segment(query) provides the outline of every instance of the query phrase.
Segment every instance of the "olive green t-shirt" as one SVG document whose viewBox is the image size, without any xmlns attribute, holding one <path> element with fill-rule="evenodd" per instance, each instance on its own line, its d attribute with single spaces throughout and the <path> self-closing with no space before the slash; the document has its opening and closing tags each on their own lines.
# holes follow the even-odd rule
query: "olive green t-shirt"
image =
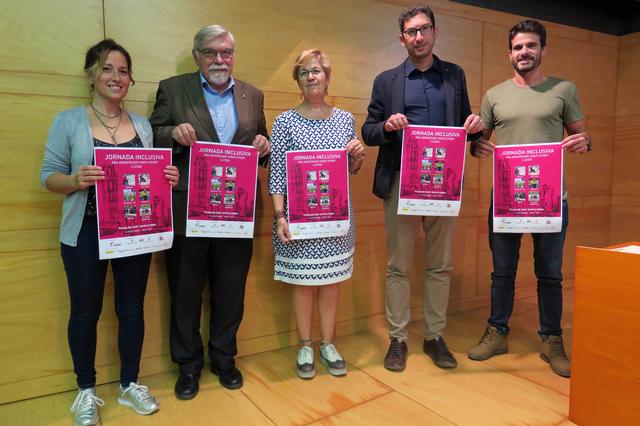
<svg viewBox="0 0 640 426">
<path fill-rule="evenodd" d="M 510 79 L 489 89 L 483 99 L 481 107 L 481 117 L 487 129 L 495 131 L 497 145 L 504 145 L 561 142 L 564 135 L 564 125 L 573 122 L 584 119 L 580 109 L 575 83 L 548 76 L 543 83 L 533 87 L 519 87 Z"/>
<path fill-rule="evenodd" d="M 506 145 L 561 142 L 564 137 L 564 125 L 583 119 L 583 115 L 580 109 L 575 83 L 548 76 L 544 83 L 531 87 L 519 87 L 510 79 L 493 87 L 487 91 L 482 101 L 480 114 L 486 129 L 496 131 L 496 145 Z M 563 192 L 563 199 L 567 199 L 566 186 Z"/>
</svg>

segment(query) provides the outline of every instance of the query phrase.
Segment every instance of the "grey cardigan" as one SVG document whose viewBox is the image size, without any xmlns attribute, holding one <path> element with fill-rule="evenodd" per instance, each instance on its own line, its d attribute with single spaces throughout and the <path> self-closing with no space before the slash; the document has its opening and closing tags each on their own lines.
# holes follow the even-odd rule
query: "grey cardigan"
<svg viewBox="0 0 640 426">
<path fill-rule="evenodd" d="M 78 168 L 83 165 L 90 165 L 93 161 L 93 137 L 88 117 L 84 105 L 58 113 L 55 117 L 49 131 L 45 149 L 44 158 L 40 173 L 41 184 L 46 188 L 46 180 L 52 173 L 60 173 L 68 175 L 75 174 Z M 82 224 L 87 201 L 88 189 L 73 192 L 65 196 L 63 204 L 59 238 L 62 243 L 71 246 L 76 246 L 78 237 Z M 147 119 L 134 113 L 129 112 L 132 123 L 145 148 L 153 148 L 153 136 L 151 127 Z"/>
</svg>

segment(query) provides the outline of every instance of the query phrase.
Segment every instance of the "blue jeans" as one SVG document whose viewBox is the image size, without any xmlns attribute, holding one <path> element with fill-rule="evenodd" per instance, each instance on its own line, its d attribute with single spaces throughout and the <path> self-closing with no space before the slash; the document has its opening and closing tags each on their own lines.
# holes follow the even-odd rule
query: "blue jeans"
<svg viewBox="0 0 640 426">
<path fill-rule="evenodd" d="M 71 309 L 68 327 L 68 341 L 73 361 L 78 386 L 82 389 L 95 386 L 96 382 L 95 360 L 97 337 L 96 329 L 102 306 L 106 274 L 110 260 L 99 260 L 97 225 L 95 217 L 85 217 L 75 248 L 61 243 L 61 253 L 68 282 Z M 118 343 L 121 365 L 120 383 L 124 386 L 137 381 L 141 353 L 144 336 L 144 323 L 143 306 L 151 258 L 151 253 L 111 260 L 114 282 L 115 309 L 119 322 Z"/>
<path fill-rule="evenodd" d="M 563 212 L 562 227 L 561 231 L 556 233 L 532 233 L 534 248 L 534 268 L 537 281 L 538 306 L 540 327 L 539 334 L 547 336 L 552 335 L 558 336 L 562 335 L 561 323 L 562 309 L 562 269 L 563 249 L 568 223 L 568 206 L 567 201 L 563 199 L 562 206 Z M 491 313 L 488 323 L 497 328 L 499 333 L 507 335 L 509 331 L 508 322 L 513 311 L 515 283 L 522 234 L 514 233 L 493 233 L 493 204 L 489 211 L 489 243 L 492 253 L 494 270 L 491 276 Z"/>
</svg>

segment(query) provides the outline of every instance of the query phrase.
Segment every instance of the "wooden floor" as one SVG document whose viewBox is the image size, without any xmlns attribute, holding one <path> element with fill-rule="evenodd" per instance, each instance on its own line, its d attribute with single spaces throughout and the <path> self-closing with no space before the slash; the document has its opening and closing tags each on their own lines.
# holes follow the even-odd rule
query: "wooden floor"
<svg viewBox="0 0 640 426">
<path fill-rule="evenodd" d="M 245 377 L 244 387 L 233 392 L 222 388 L 212 373 L 203 374 L 200 393 L 192 401 L 177 401 L 173 395 L 175 372 L 142 378 L 141 383 L 148 385 L 161 404 L 160 412 L 144 418 L 117 404 L 117 383 L 98 386 L 98 394 L 107 404 L 101 408 L 101 425 L 431 425 L 568 425 L 569 381 L 554 374 L 538 356 L 539 342 L 536 332 L 538 315 L 536 298 L 517 300 L 510 327 L 509 353 L 484 362 L 470 361 L 465 352 L 477 342 L 484 329 L 488 312 L 486 308 L 449 315 L 446 340 L 459 362 L 458 369 L 448 371 L 437 368 L 422 351 L 423 323 L 418 320 L 410 324 L 409 355 L 407 369 L 399 374 L 385 370 L 382 363 L 388 342 L 385 328 L 337 338 L 336 346 L 348 363 L 348 376 L 341 378 L 332 377 L 318 364 L 315 379 L 306 381 L 297 378 L 294 366 L 297 349 L 293 347 L 238 358 L 237 362 Z M 75 391 L 0 406 L 0 425 L 71 425 L 69 408 L 75 398 Z M 565 314 L 563 320 L 567 350 L 571 348 L 573 291 L 567 290 L 565 294 Z"/>
</svg>

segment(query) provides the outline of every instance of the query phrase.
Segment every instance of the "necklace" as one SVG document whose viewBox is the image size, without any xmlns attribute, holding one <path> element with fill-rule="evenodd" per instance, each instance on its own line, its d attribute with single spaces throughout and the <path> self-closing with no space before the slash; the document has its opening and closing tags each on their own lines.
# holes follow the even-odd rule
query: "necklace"
<svg viewBox="0 0 640 426">
<path fill-rule="evenodd" d="M 118 145 L 115 135 L 121 123 L 122 119 L 122 108 L 118 115 L 118 122 L 113 126 L 108 125 L 103 121 L 93 105 L 94 104 L 90 104 L 95 116 L 110 136 L 115 145 Z M 113 116 L 114 119 L 117 116 Z"/>
<path fill-rule="evenodd" d="M 117 114 L 111 115 L 106 114 L 97 109 L 93 104 L 93 102 L 91 102 L 90 105 L 92 109 L 95 113 L 100 115 L 106 118 L 115 118 L 121 115 L 122 113 L 122 109 L 120 106 Z"/>
</svg>

